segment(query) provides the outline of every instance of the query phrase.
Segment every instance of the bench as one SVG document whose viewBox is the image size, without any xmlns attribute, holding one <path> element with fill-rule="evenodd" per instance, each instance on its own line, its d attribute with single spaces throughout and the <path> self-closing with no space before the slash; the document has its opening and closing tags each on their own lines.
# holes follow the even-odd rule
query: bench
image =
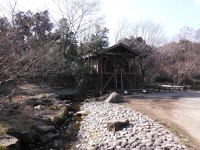
<svg viewBox="0 0 200 150">
<path fill-rule="evenodd" d="M 160 90 L 167 91 L 173 91 L 178 90 L 179 91 L 183 91 L 184 87 L 183 86 L 179 86 L 165 85 L 158 85 L 154 86 L 154 91 L 162 91 Z"/>
</svg>

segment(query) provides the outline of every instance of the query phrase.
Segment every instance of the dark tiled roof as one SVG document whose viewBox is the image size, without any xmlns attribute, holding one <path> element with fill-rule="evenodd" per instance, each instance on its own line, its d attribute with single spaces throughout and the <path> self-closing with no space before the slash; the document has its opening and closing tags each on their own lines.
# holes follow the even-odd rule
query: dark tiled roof
<svg viewBox="0 0 200 150">
<path fill-rule="evenodd" d="M 99 56 L 100 55 L 104 54 L 110 51 L 120 48 L 120 49 L 124 49 L 128 50 L 128 51 L 136 56 L 139 56 L 139 53 L 131 48 L 122 43 L 121 43 L 114 45 L 105 49 L 95 52 L 94 53 L 83 56 L 82 58 L 95 57 Z"/>
<path fill-rule="evenodd" d="M 117 44 L 105 49 L 98 52 L 100 54 L 102 54 L 114 49 L 120 48 L 124 48 L 131 52 L 132 53 L 137 56 L 139 55 L 138 52 L 129 47 L 122 43 L 118 43 L 120 44 Z"/>
</svg>

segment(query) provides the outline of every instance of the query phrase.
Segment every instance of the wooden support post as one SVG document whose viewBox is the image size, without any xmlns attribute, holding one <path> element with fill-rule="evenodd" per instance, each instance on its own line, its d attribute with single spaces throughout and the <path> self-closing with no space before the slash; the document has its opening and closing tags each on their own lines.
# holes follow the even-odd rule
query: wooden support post
<svg viewBox="0 0 200 150">
<path fill-rule="evenodd" d="M 134 88 L 136 88 L 136 74 L 135 74 L 134 75 L 133 81 L 134 79 L 133 83 L 134 81 Z M 135 72 L 136 68 L 135 70 L 136 65 L 135 58 L 134 59 L 134 73 L 136 73 Z"/>
<path fill-rule="evenodd" d="M 121 71 L 121 89 L 123 93 L 123 76 Z"/>
<path fill-rule="evenodd" d="M 118 86 L 117 84 L 119 83 L 117 83 L 118 77 L 117 78 L 118 74 L 117 73 L 113 73 L 115 74 L 115 89 L 117 92 Z"/>
<path fill-rule="evenodd" d="M 132 83 L 131 82 L 127 76 L 126 75 L 125 73 L 124 75 L 130 84 L 131 88 L 133 87 Z"/>
<path fill-rule="evenodd" d="M 114 68 L 115 80 L 114 79 L 115 83 L 114 81 L 115 91 L 117 91 L 117 78 L 116 65 L 116 56 L 114 54 Z"/>
<path fill-rule="evenodd" d="M 105 89 L 108 84 L 114 76 L 114 73 L 107 82 L 103 88 L 103 91 Z"/>
<path fill-rule="evenodd" d="M 103 60 L 102 55 L 100 60 L 101 62 L 101 79 L 100 83 L 101 81 L 100 85 L 101 83 L 100 87 L 101 89 L 100 93 L 102 96 L 103 92 L 103 88 L 102 90 L 103 86 L 103 67 L 102 60 L 103 62 L 102 58 Z"/>
</svg>

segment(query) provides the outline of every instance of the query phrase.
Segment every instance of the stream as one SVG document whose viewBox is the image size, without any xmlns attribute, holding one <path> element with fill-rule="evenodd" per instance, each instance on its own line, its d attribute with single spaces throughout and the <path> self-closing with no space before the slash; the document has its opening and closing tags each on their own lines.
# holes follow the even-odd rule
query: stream
<svg viewBox="0 0 200 150">
<path fill-rule="evenodd" d="M 65 129 L 67 130 L 63 130 L 61 135 L 59 139 L 60 145 L 60 149 L 67 150 L 74 148 L 72 149 L 74 149 L 75 144 L 78 140 L 78 138 L 77 137 L 80 125 L 81 117 L 79 116 L 77 116 L 73 114 L 73 116 L 70 121 L 69 126 Z M 72 106 L 76 111 L 76 112 L 80 110 L 80 103 L 73 103 Z"/>
<path fill-rule="evenodd" d="M 80 110 L 80 102 L 73 102 L 72 105 L 72 109 L 73 107 L 76 111 L 72 114 L 72 118 L 68 118 L 65 123 L 61 125 L 57 131 L 59 133 L 59 137 L 55 140 L 51 142 L 49 142 L 45 144 L 36 143 L 32 144 L 27 144 L 23 143 L 21 146 L 20 150 L 66 150 L 75 149 L 75 145 L 78 140 L 78 138 L 77 137 L 80 125 L 81 117 L 73 114 Z"/>
</svg>

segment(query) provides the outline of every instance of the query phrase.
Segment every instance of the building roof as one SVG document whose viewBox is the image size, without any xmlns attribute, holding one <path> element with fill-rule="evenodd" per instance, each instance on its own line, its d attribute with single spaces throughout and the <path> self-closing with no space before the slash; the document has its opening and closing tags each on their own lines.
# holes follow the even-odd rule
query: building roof
<svg viewBox="0 0 200 150">
<path fill-rule="evenodd" d="M 92 54 L 88 54 L 82 57 L 84 58 L 93 57 L 97 57 L 99 55 L 105 54 L 111 52 L 111 51 L 115 51 L 115 50 L 119 49 L 123 51 L 127 50 L 129 52 L 135 56 L 139 56 L 139 53 L 131 48 L 122 43 L 118 43 L 118 44 L 112 46 L 105 49 L 104 49 Z"/>
<path fill-rule="evenodd" d="M 129 47 L 122 43 L 119 43 L 103 50 L 99 51 L 99 54 L 101 54 L 117 49 L 128 50 L 128 51 L 136 56 L 140 55 L 138 53 L 138 52 Z"/>
</svg>

